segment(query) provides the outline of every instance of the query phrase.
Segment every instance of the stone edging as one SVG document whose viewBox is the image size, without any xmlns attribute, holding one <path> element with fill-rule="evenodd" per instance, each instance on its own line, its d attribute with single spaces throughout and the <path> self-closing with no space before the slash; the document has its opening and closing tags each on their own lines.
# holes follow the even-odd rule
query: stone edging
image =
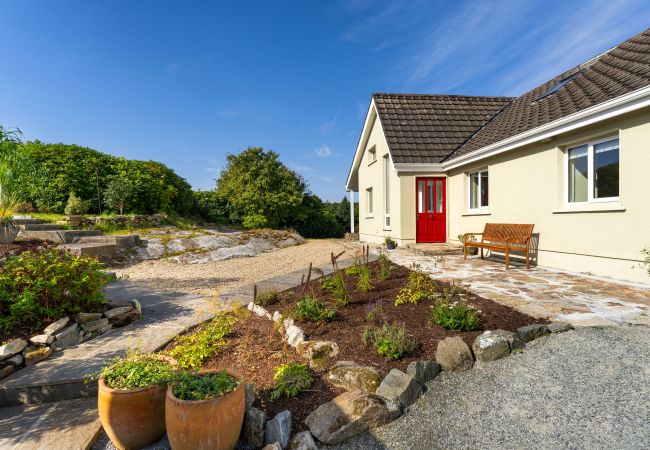
<svg viewBox="0 0 650 450">
<path fill-rule="evenodd" d="M 380 375 L 375 368 L 360 366 L 350 361 L 334 361 L 339 352 L 336 342 L 320 341 L 309 341 L 306 333 L 294 323 L 292 318 L 284 318 L 277 310 L 272 314 L 262 306 L 249 302 L 247 307 L 251 312 L 280 324 L 280 331 L 287 343 L 309 362 L 310 367 L 328 368 L 328 380 L 336 386 L 348 390 L 333 400 L 318 407 L 304 420 L 311 431 L 297 434 L 291 444 L 314 443 L 313 437 L 326 444 L 336 444 L 372 428 L 391 422 L 397 418 L 427 390 L 425 383 L 434 379 L 441 370 L 464 371 L 471 369 L 477 361 L 484 363 L 502 358 L 523 350 L 527 342 L 549 334 L 570 331 L 574 327 L 567 323 L 534 324 L 518 328 L 515 333 L 504 330 L 485 331 L 475 339 L 471 349 L 460 336 L 448 337 L 439 342 L 436 352 L 436 361 L 422 360 L 409 364 L 406 373 L 394 368 L 380 381 Z M 252 407 L 253 396 L 247 409 L 242 435 L 246 439 L 255 434 L 253 428 L 258 431 L 258 439 L 249 440 L 249 444 L 277 444 L 277 448 L 288 448 L 291 428 L 290 411 L 284 411 L 264 424 L 265 413 Z M 288 424 L 278 416 L 289 413 Z M 278 422 L 284 423 L 283 431 L 278 431 Z M 270 427 L 275 430 L 269 434 L 266 430 Z M 357 410 L 362 404 L 366 411 Z M 358 426 L 349 426 L 354 422 L 358 422 Z M 280 435 L 282 440 L 273 440 Z"/>
</svg>

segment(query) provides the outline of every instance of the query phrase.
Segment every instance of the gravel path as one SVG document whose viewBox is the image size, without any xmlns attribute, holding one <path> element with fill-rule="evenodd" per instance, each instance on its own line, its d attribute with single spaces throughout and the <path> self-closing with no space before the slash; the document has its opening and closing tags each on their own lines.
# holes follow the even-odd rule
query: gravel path
<svg viewBox="0 0 650 450">
<path fill-rule="evenodd" d="M 349 250 L 345 257 L 351 257 L 357 247 L 356 243 L 332 239 L 308 240 L 305 244 L 276 250 L 254 257 L 236 258 L 220 261 L 189 265 L 172 262 L 164 259 L 144 261 L 128 267 L 114 270 L 118 276 L 126 276 L 129 280 L 145 284 L 158 289 L 212 296 L 216 295 L 220 292 L 279 275 L 307 268 L 310 262 L 320 265 L 330 262 L 330 252 L 338 253 L 344 250 Z"/>
<path fill-rule="evenodd" d="M 328 449 L 412 449 L 495 448 L 504 449 L 527 448 L 588 448 L 633 449 L 649 448 L 650 439 L 650 328 L 638 326 L 623 326 L 602 328 L 583 328 L 532 342 L 524 352 L 498 361 L 477 365 L 473 370 L 463 373 L 443 373 L 429 384 L 430 390 L 403 416 L 391 424 Z"/>
</svg>

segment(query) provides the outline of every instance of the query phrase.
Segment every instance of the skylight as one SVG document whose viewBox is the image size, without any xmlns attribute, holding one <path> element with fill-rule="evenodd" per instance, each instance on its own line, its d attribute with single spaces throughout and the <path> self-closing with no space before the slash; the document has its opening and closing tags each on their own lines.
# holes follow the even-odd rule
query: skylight
<svg viewBox="0 0 650 450">
<path fill-rule="evenodd" d="M 537 101 L 541 100 L 557 91 L 578 75 L 581 72 L 577 72 L 561 80 L 546 91 L 537 98 Z"/>
</svg>

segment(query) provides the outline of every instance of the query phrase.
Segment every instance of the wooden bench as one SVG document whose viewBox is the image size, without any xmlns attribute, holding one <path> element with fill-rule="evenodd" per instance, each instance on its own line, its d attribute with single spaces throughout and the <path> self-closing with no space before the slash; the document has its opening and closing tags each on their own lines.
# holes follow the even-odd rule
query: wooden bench
<svg viewBox="0 0 650 450">
<path fill-rule="evenodd" d="M 529 257 L 530 245 L 534 224 L 508 224 L 486 223 L 483 233 L 468 233 L 464 234 L 464 258 L 467 259 L 467 247 L 476 247 L 481 249 L 481 258 L 484 259 L 483 250 L 485 249 L 505 252 L 506 271 L 509 267 L 509 258 L 510 252 L 525 252 L 526 267 L 530 269 L 530 261 Z M 475 236 L 481 236 L 480 242 L 475 240 Z"/>
</svg>

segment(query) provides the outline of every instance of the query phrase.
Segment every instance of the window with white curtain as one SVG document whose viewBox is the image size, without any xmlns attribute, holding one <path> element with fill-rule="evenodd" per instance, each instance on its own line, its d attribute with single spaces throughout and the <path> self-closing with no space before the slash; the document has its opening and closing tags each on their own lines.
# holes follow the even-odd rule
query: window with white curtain
<svg viewBox="0 0 650 450">
<path fill-rule="evenodd" d="M 487 169 L 473 172 L 468 174 L 469 188 L 469 210 L 485 209 L 489 207 L 488 184 L 488 173 Z"/>
<path fill-rule="evenodd" d="M 390 163 L 389 156 L 387 153 L 383 158 L 383 164 L 384 186 L 384 209 L 385 217 L 384 228 L 390 228 L 390 170 Z"/>
<path fill-rule="evenodd" d="M 590 142 L 575 147 L 567 148 L 566 155 L 567 176 L 566 181 L 566 198 L 568 203 L 584 203 L 614 201 L 618 201 L 619 193 L 619 138 L 608 138 Z"/>
</svg>

